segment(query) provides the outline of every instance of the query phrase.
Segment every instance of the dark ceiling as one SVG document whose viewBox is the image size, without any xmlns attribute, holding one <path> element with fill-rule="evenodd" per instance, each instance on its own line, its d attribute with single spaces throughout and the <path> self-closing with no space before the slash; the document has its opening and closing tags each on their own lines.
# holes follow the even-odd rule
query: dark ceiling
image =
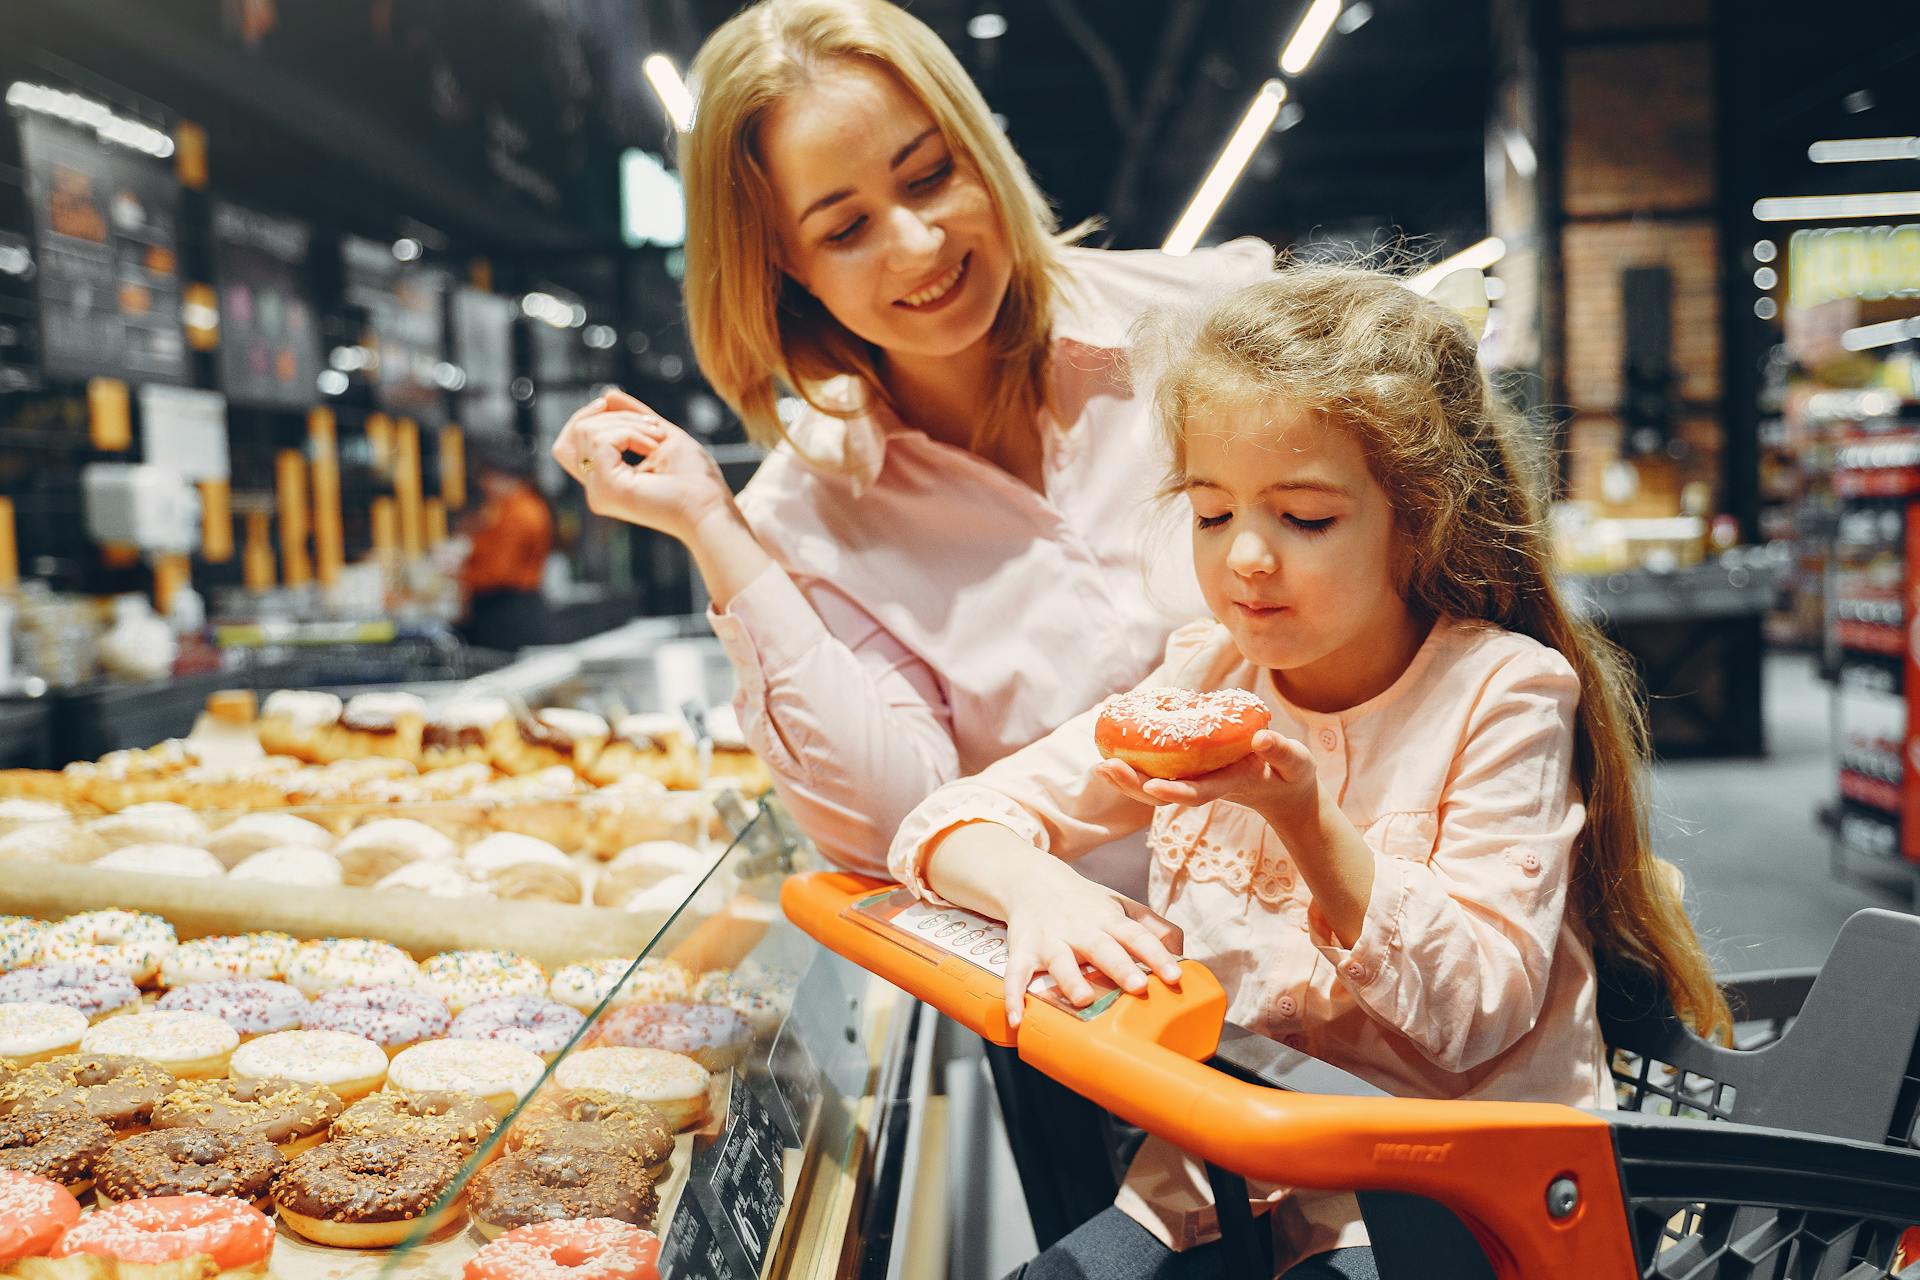
<svg viewBox="0 0 1920 1280">
<path fill-rule="evenodd" d="M 507 255 L 614 244 L 615 158 L 623 145 L 662 146 L 667 127 L 637 71 L 642 56 L 664 50 L 684 67 L 702 37 L 736 8 L 736 0 L 327 0 L 16 0 L 0 73 L 49 77 L 210 126 L 215 185 L 228 193 L 367 235 L 397 234 L 405 217 L 447 234 L 452 247 Z M 959 52 L 1066 221 L 1105 217 L 1104 241 L 1129 247 L 1161 241 L 1263 78 L 1308 0 L 997 0 L 1009 28 L 997 41 L 970 38 L 966 21 L 996 0 L 914 0 L 910 6 Z M 1373 20 L 1350 34 L 1336 35 L 1293 89 L 1302 119 L 1267 144 L 1218 221 L 1216 234 L 1254 232 L 1284 243 L 1315 233 L 1369 236 L 1378 228 L 1472 236 L 1482 224 L 1481 127 L 1489 78 L 1486 0 L 1372 0 Z"/>
</svg>

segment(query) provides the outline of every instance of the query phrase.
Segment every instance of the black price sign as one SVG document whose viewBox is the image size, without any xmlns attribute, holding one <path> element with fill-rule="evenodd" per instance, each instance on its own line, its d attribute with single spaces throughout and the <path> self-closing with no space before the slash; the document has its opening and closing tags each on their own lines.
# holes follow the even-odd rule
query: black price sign
<svg viewBox="0 0 1920 1280">
<path fill-rule="evenodd" d="M 774 1227 L 785 1204 L 782 1168 L 785 1145 L 773 1115 L 743 1078 L 736 1077 L 732 1100 L 732 1112 L 708 1181 L 756 1275 L 763 1265 L 772 1245 Z"/>
<path fill-rule="evenodd" d="M 732 1265 L 697 1198 L 683 1195 L 661 1253 L 659 1267 L 663 1280 L 738 1280 L 739 1274 Z"/>
</svg>

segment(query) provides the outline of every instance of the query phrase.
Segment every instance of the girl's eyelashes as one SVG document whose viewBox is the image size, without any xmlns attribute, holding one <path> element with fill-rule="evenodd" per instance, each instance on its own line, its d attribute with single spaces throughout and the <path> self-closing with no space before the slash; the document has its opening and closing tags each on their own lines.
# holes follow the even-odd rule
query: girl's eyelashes
<svg viewBox="0 0 1920 1280">
<path fill-rule="evenodd" d="M 954 163 L 950 157 L 927 174 L 908 183 L 909 190 L 917 194 L 927 194 L 941 187 L 954 172 Z M 866 225 L 867 217 L 861 214 L 840 230 L 824 237 L 827 243 L 833 245 L 844 245 L 850 243 Z"/>
<path fill-rule="evenodd" d="M 1286 521 L 1301 532 L 1309 534 L 1319 534 L 1327 532 L 1335 522 L 1334 516 L 1311 520 L 1303 519 L 1289 515 L 1285 517 Z"/>
<path fill-rule="evenodd" d="M 1226 513 L 1216 516 L 1197 516 L 1198 527 L 1202 529 L 1213 529 L 1225 524 L 1231 517 L 1231 513 Z"/>
</svg>

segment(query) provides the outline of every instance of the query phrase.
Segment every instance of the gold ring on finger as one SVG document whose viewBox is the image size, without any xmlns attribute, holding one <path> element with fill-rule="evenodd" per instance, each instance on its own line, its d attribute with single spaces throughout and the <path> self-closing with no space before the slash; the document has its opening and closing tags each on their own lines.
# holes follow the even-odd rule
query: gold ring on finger
<svg viewBox="0 0 1920 1280">
<path fill-rule="evenodd" d="M 593 466 L 593 461 L 591 457 L 585 456 L 581 456 L 578 463 L 579 468 L 583 473 L 591 470 Z"/>
</svg>

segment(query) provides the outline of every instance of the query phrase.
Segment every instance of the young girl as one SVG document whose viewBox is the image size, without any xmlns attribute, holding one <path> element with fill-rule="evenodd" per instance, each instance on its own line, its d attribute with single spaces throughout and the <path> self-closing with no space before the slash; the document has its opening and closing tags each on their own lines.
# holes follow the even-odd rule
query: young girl
<svg viewBox="0 0 1920 1280">
<path fill-rule="evenodd" d="M 1154 781 L 1095 751 L 1092 710 L 976 776 L 939 789 L 908 816 L 891 847 L 890 870 L 919 893 L 1008 921 L 1008 1016 L 1016 1022 L 1028 980 L 1045 970 L 1078 1002 L 1091 999 L 1082 961 L 1138 993 L 1150 972 L 1176 979 L 1174 959 L 1110 891 L 1080 877 L 1070 863 L 1084 850 L 1150 824 L 1150 906 L 1183 928 L 1186 950 L 1223 981 L 1232 1021 L 1403 1095 L 1612 1105 L 1596 1018 L 1593 947 L 1657 974 L 1679 1012 L 1707 1032 L 1727 1018 L 1707 961 L 1649 841 L 1638 789 L 1645 730 L 1622 660 L 1589 626 L 1571 619 L 1554 589 L 1535 473 L 1522 459 L 1521 425 L 1488 387 L 1464 320 L 1386 275 L 1343 267 L 1300 267 L 1233 293 L 1172 339 L 1155 402 L 1174 454 L 1169 490 L 1191 502 L 1196 575 L 1214 619 L 1177 630 L 1145 686 L 1247 689 L 1264 699 L 1274 718 L 1242 762 L 1187 782 Z M 1203 1244 L 1216 1236 L 1203 1168 L 1152 1139 L 1135 1161 L 1117 1205 L 1026 1268 L 1027 1280 L 1070 1275 L 1215 1275 Z M 1272 1215 L 1280 1269 L 1298 1276 L 1373 1274 L 1350 1196 L 1257 1187 Z"/>
</svg>

